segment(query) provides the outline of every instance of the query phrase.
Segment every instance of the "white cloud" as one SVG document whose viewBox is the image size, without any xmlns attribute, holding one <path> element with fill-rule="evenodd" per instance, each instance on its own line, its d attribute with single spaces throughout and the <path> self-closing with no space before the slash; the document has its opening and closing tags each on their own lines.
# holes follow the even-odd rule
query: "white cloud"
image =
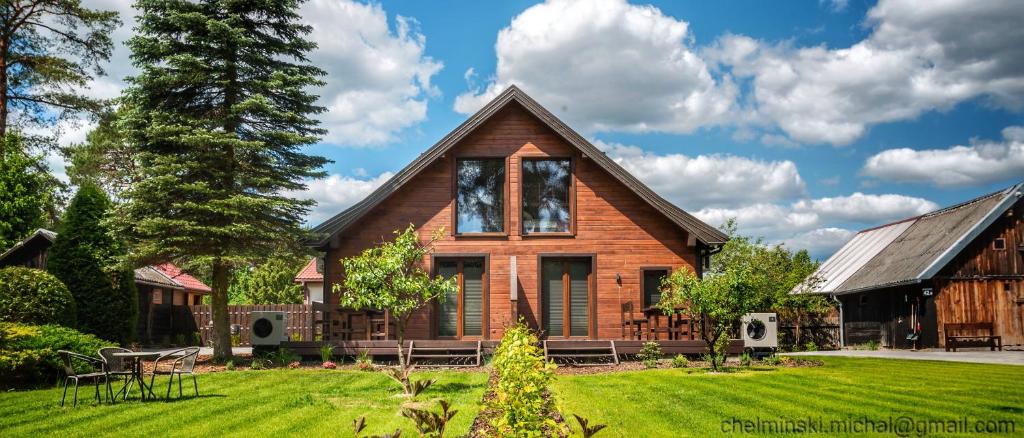
<svg viewBox="0 0 1024 438">
<path fill-rule="evenodd" d="M 587 132 L 610 131 L 655 131 L 687 133 L 699 127 L 721 123 L 732 107 L 738 92 L 728 77 L 716 80 L 692 47 L 693 37 L 686 22 L 665 15 L 655 7 L 628 4 L 625 0 L 600 0 L 584 2 L 550 0 L 526 9 L 498 34 L 496 46 L 497 60 L 496 76 L 482 89 L 474 89 L 457 97 L 454 107 L 459 113 L 472 113 L 510 85 L 515 84 L 573 125 Z"/>
<path fill-rule="evenodd" d="M 743 119 L 771 130 L 777 127 L 793 140 L 806 143 L 846 144 L 860 138 L 872 124 L 911 119 L 929 111 L 946 110 L 965 100 L 981 98 L 996 106 L 1018 109 L 1024 105 L 1024 25 L 1024 10 L 1018 2 L 955 0 L 930 2 L 927 7 L 909 0 L 884 0 L 869 11 L 866 21 L 872 31 L 866 39 L 846 48 L 833 49 L 823 46 L 795 48 L 787 44 L 771 44 L 740 35 L 725 35 L 704 53 L 737 77 L 751 78 L 752 89 Z"/>
<path fill-rule="evenodd" d="M 849 196 L 827 197 L 816 199 L 798 201 L 792 205 L 793 212 L 814 213 L 824 221 L 833 221 L 856 222 L 866 224 L 881 223 L 919 215 L 936 210 L 939 206 L 935 203 L 925 199 L 895 194 L 872 195 L 856 192 Z"/>
<path fill-rule="evenodd" d="M 318 203 L 307 217 L 307 223 L 314 226 L 333 216 L 366 197 L 374 190 L 386 182 L 394 175 L 390 172 L 384 172 L 375 177 L 363 179 L 332 174 L 325 178 L 307 182 L 307 190 L 287 193 L 286 195 L 301 199 L 313 199 Z"/>
<path fill-rule="evenodd" d="M 908 148 L 889 149 L 881 152 L 867 159 L 862 174 L 892 182 L 925 183 L 944 187 L 977 185 L 1001 181 L 1009 179 L 1020 180 L 1024 173 L 1024 126 L 1010 126 L 1002 131 L 1003 141 L 972 140 L 969 145 L 959 145 L 944 149 L 915 150 Z"/>
<path fill-rule="evenodd" d="M 633 146 L 595 141 L 595 145 L 603 150 L 618 163 L 661 195 L 684 208 L 715 206 L 732 206 L 760 202 L 772 202 L 797 198 L 805 194 L 806 187 L 793 161 L 764 161 L 730 155 L 701 155 L 693 157 L 681 154 L 658 155 Z"/>
<path fill-rule="evenodd" d="M 829 10 L 833 12 L 842 12 L 847 8 L 848 4 L 848 0 L 819 0 L 819 3 L 828 7 Z"/>
<path fill-rule="evenodd" d="M 857 232 L 842 228 L 830 227 L 816 229 L 795 235 L 786 239 L 782 243 L 791 250 L 797 250 L 804 249 L 808 251 L 813 258 L 824 259 L 831 255 L 843 245 L 855 236 Z"/>
<path fill-rule="evenodd" d="M 324 141 L 332 144 L 361 146 L 385 143 L 394 140 L 397 133 L 426 119 L 428 98 L 440 92 L 431 83 L 432 77 L 444 66 L 425 54 L 426 37 L 415 28 L 415 19 L 397 16 L 393 27 L 389 25 L 386 13 L 380 5 L 330 0 L 312 0 L 302 7 L 303 18 L 315 28 L 310 37 L 320 46 L 311 55 L 312 62 L 327 71 L 326 87 L 316 91 L 321 93 L 321 104 L 329 109 L 321 118 L 329 132 Z"/>
</svg>

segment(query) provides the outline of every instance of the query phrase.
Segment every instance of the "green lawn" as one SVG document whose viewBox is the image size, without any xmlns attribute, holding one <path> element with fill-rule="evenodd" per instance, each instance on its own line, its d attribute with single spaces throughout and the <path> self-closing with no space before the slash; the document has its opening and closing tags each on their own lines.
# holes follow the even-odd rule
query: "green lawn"
<svg viewBox="0 0 1024 438">
<path fill-rule="evenodd" d="M 825 421 L 866 418 L 874 420 L 906 416 L 916 421 L 960 419 L 965 416 L 972 420 L 1012 420 L 1018 437 L 1024 434 L 1024 367 L 941 362 L 840 358 L 828 357 L 823 367 L 751 370 L 732 373 L 710 374 L 693 370 L 648 370 L 599 375 L 559 376 L 553 388 L 559 409 L 568 416 L 574 413 L 609 426 L 597 436 L 610 437 L 704 436 L 723 434 L 722 420 L 734 417 L 746 420 L 821 418 Z M 741 430 L 742 424 L 728 423 L 725 430 Z"/>
<path fill-rule="evenodd" d="M 214 372 L 199 376 L 200 398 L 186 397 L 180 400 L 148 402 L 131 401 L 114 405 L 94 405 L 92 388 L 81 388 L 79 406 L 59 408 L 60 389 L 10 392 L 0 393 L 0 436 L 162 436 L 166 435 L 195 437 L 212 436 L 351 436 L 352 420 L 365 414 L 368 426 L 364 432 L 379 433 L 401 428 L 404 436 L 415 436 L 414 424 L 398 414 L 399 407 L 407 399 L 396 397 L 398 386 L 382 373 L 350 371 L 290 370 Z M 421 378 L 433 377 L 439 380 L 417 399 L 436 410 L 436 398 L 448 398 L 459 411 L 450 427 L 458 436 L 466 433 L 477 414 L 486 383 L 486 373 L 424 372 L 416 375 Z M 186 395 L 191 393 L 191 382 L 186 382 Z"/>
</svg>

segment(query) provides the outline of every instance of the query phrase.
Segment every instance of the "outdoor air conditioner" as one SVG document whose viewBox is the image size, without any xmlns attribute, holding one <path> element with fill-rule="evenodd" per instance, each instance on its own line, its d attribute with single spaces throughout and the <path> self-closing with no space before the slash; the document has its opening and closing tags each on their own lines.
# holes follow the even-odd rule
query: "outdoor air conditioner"
<svg viewBox="0 0 1024 438">
<path fill-rule="evenodd" d="M 250 325 L 251 345 L 256 346 L 277 346 L 282 342 L 287 340 L 287 317 L 285 312 L 273 311 L 253 311 L 250 315 Z"/>
<path fill-rule="evenodd" d="M 777 315 L 774 313 L 752 313 L 744 315 L 742 319 L 741 336 L 744 342 L 744 347 L 755 349 L 773 349 L 778 347 L 778 326 Z"/>
</svg>

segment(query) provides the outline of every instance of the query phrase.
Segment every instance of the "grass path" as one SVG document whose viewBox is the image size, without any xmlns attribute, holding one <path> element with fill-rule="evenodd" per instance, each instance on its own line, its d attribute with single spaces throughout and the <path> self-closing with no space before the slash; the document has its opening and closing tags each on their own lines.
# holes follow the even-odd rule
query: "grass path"
<svg viewBox="0 0 1024 438">
<path fill-rule="evenodd" d="M 559 409 L 567 415 L 575 413 L 608 426 L 599 436 L 646 437 L 719 435 L 744 426 L 731 422 L 723 427 L 723 420 L 734 418 L 743 420 L 812 419 L 832 420 L 859 419 L 885 420 L 905 416 L 917 422 L 932 420 L 1008 420 L 1013 421 L 1017 436 L 1024 435 L 1024 367 L 1016 366 L 827 357 L 823 367 L 749 370 L 734 373 L 710 374 L 695 370 L 658 370 L 626 372 L 600 375 L 560 375 L 552 387 Z M 928 427 L 914 423 L 911 427 Z"/>
<path fill-rule="evenodd" d="M 351 421 L 365 414 L 368 426 L 364 432 L 381 433 L 401 428 L 404 436 L 415 436 L 414 424 L 397 413 L 404 399 L 396 396 L 398 387 L 383 374 L 353 371 L 274 370 L 213 373 L 199 376 L 200 398 L 190 398 L 191 382 L 186 382 L 186 397 L 179 400 L 148 402 L 131 401 L 114 405 L 94 405 L 92 388 L 80 388 L 80 406 L 60 408 L 60 388 L 0 393 L 0 437 L 27 436 L 189 436 L 351 436 Z M 450 399 L 459 411 L 450 427 L 458 436 L 466 433 L 477 414 L 486 382 L 486 373 L 425 372 L 417 374 L 421 378 L 433 377 L 439 380 L 418 398 L 421 404 L 436 410 L 436 398 Z"/>
</svg>

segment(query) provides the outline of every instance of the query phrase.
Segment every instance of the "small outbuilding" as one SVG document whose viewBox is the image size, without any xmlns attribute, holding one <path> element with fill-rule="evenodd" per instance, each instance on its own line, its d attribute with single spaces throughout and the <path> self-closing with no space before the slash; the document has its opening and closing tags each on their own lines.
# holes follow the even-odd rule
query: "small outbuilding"
<svg viewBox="0 0 1024 438">
<path fill-rule="evenodd" d="M 843 343 L 849 345 L 875 342 L 888 348 L 952 347 L 959 339 L 974 345 L 1024 345 L 1024 208 L 1024 183 L 947 208 L 862 231 L 822 264 L 812 281 L 793 292 L 829 294 L 839 301 Z"/>
</svg>

